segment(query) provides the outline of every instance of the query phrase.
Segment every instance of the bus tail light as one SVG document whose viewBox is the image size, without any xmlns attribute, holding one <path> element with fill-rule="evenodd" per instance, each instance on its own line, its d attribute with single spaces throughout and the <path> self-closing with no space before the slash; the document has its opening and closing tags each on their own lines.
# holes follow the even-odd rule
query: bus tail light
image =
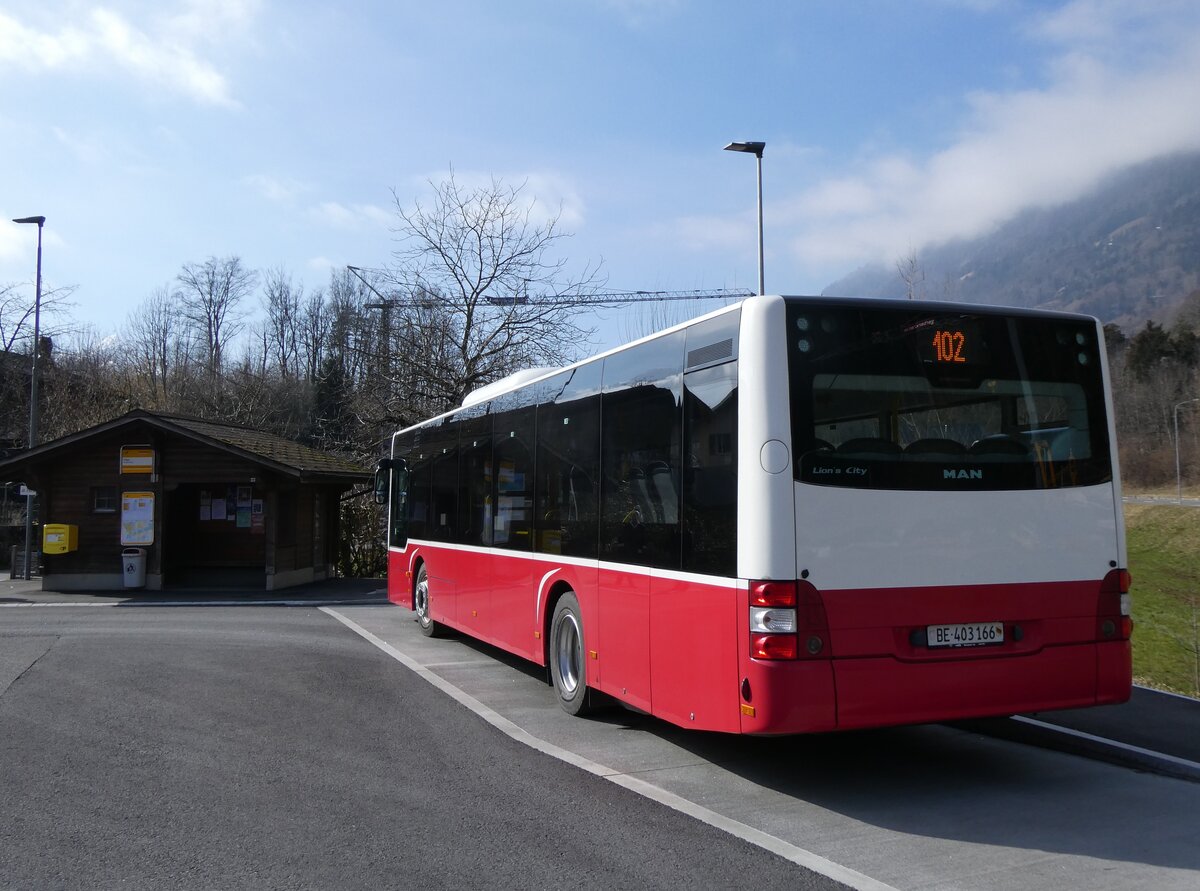
<svg viewBox="0 0 1200 891">
<path fill-rule="evenodd" d="M 1133 622 L 1131 616 L 1131 601 L 1129 591 L 1131 584 L 1131 575 L 1127 569 L 1113 569 L 1105 577 L 1100 586 L 1097 608 L 1097 640 L 1103 641 L 1118 640 L 1130 640 L 1133 628 Z"/>
<path fill-rule="evenodd" d="M 816 588 L 806 580 L 792 580 L 784 581 L 764 580 L 750 582 L 750 654 L 752 658 L 766 660 L 782 660 L 830 658 L 828 623 L 822 599 Z"/>
<path fill-rule="evenodd" d="M 751 658 L 763 660 L 795 660 L 798 656 L 798 642 L 795 634 L 756 634 L 752 633 L 750 637 L 751 649 Z"/>
<path fill-rule="evenodd" d="M 796 581 L 785 581 L 762 580 L 750 582 L 750 601 L 751 607 L 795 607 L 797 600 Z"/>
</svg>

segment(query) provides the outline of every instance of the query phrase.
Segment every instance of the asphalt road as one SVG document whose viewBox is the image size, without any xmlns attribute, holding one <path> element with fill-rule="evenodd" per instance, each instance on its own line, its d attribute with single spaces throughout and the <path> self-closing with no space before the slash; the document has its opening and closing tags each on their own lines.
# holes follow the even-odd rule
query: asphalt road
<svg viewBox="0 0 1200 891">
<path fill-rule="evenodd" d="M 833 888 L 838 884 L 726 833 L 514 741 L 315 608 L 8 609 L 0 613 L 0 887 L 7 888 L 680 888 L 684 887 Z"/>
<path fill-rule="evenodd" d="M 952 725 L 927 725 L 799 737 L 753 738 L 688 731 L 621 709 L 590 720 L 571 718 L 558 708 L 535 667 L 462 636 L 435 641 L 421 636 L 409 610 L 363 605 L 325 608 L 450 696 L 466 696 L 503 731 L 547 747 L 616 783 L 702 809 L 697 818 L 736 821 L 728 830 L 769 845 L 790 858 L 861 889 L 1039 891 L 1048 888 L 1195 890 L 1200 883 L 1200 784 L 1141 766 L 1141 758 L 1116 758 L 1087 746 L 1005 736 Z M 1038 715 L 1039 722 L 1072 720 L 1087 730 L 1113 729 L 1130 742 L 1130 726 L 1185 739 L 1195 725 L 1195 702 L 1173 699 L 1188 720 L 1176 725 L 1155 697 L 1137 696 L 1131 713 L 1125 706 Z"/>
</svg>

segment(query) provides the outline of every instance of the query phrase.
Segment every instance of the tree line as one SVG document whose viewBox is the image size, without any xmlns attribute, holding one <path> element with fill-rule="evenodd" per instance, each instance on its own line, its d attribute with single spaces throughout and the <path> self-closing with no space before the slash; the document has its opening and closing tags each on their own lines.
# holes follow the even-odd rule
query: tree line
<svg viewBox="0 0 1200 891">
<path fill-rule="evenodd" d="M 1169 328 L 1150 319 L 1131 336 L 1113 324 L 1104 326 L 1113 386 L 1114 406 L 1122 475 L 1128 485 L 1142 489 L 1175 489 L 1177 460 L 1183 486 L 1195 490 L 1200 476 L 1200 400 L 1200 379 L 1200 289 L 1189 295 L 1180 305 Z"/>
<path fill-rule="evenodd" d="M 563 237 L 556 214 L 541 216 L 523 187 L 496 180 L 477 186 L 462 185 L 452 175 L 433 186 L 431 201 L 405 207 L 395 195 L 398 247 L 385 269 L 335 269 L 324 287 L 305 289 L 284 269 L 253 270 L 236 255 L 183 263 L 176 277 L 147 296 L 112 337 L 70 328 L 67 292 L 43 297 L 43 336 L 40 351 L 39 441 L 45 442 L 108 421 L 136 408 L 247 425 L 317 448 L 358 458 L 366 469 L 382 454 L 392 432 L 456 405 L 473 389 L 522 368 L 563 364 L 576 358 L 592 333 L 566 303 L 529 300 L 531 294 L 589 294 L 601 283 L 597 268 L 588 266 L 572 276 L 558 251 Z M 0 332 L 5 349 L 0 367 L 0 432 L 9 448 L 23 447 L 28 428 L 28 395 L 32 321 L 16 286 L 0 287 Z M 348 574 L 379 573 L 384 565 L 371 499 L 356 498 L 343 503 L 347 545 L 340 568 Z"/>
<path fill-rule="evenodd" d="M 556 214 L 540 220 L 523 188 L 498 181 L 467 187 L 450 177 L 432 185 L 432 200 L 405 207 L 394 193 L 398 247 L 385 269 L 335 269 L 324 286 L 306 290 L 284 269 L 250 270 L 237 255 L 183 263 L 176 277 L 147 296 L 112 337 L 69 328 L 69 290 L 44 295 L 39 439 L 47 441 L 99 424 L 137 408 L 243 424 L 321 449 L 356 457 L 368 468 L 383 452 L 391 432 L 458 405 L 470 390 L 522 368 L 559 365 L 580 357 L 591 332 L 567 303 L 530 300 L 540 294 L 591 294 L 603 283 L 595 266 L 569 276 Z M 1200 290 L 1186 299 L 1169 329 L 1151 320 L 1132 335 L 1110 324 L 1106 329 L 1123 478 L 1134 488 L 1167 488 L 1175 483 L 1175 419 L 1179 417 L 1179 457 L 1185 481 L 1200 477 L 1200 402 L 1184 403 L 1200 395 Z M 28 421 L 28 374 L 33 322 L 20 288 L 0 285 L 0 434 L 13 449 L 24 445 Z M 341 570 L 353 574 L 379 572 L 384 558 L 368 498 L 344 503 L 348 545 Z"/>
</svg>

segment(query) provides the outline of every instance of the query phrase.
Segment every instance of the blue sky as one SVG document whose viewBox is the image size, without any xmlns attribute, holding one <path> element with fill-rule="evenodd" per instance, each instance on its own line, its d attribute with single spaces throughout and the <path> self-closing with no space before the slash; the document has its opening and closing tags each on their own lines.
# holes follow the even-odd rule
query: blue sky
<svg viewBox="0 0 1200 891">
<path fill-rule="evenodd" d="M 396 249 L 394 194 L 408 207 L 451 171 L 467 184 L 495 176 L 524 187 L 540 213 L 562 212 L 563 254 L 575 268 L 600 261 L 610 289 L 686 290 L 757 285 L 754 159 L 720 150 L 730 140 L 764 140 L 766 286 L 772 292 L 813 293 L 866 262 L 891 262 L 932 242 L 981 234 L 1027 207 L 1076 198 L 1116 168 L 1200 146 L 1200 3 L 1189 0 L 807 0 L 732 3 L 703 0 L 464 0 L 325 3 L 312 0 L 197 0 L 175 3 L 140 0 L 0 0 L 0 218 L 44 214 L 46 286 L 75 285 L 75 316 L 101 337 L 114 332 L 156 288 L 172 284 L 181 264 L 236 254 L 252 269 L 282 268 L 312 290 L 345 264 L 382 268 Z M 35 227 L 0 222 L 0 283 L 32 288 Z"/>
</svg>

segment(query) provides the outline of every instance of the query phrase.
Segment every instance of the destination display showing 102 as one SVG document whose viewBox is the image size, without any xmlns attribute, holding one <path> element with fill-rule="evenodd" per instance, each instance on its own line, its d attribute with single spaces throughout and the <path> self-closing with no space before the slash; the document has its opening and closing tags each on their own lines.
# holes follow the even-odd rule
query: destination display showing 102
<svg viewBox="0 0 1200 891">
<path fill-rule="evenodd" d="M 943 367 L 972 365 L 984 361 L 986 351 L 977 326 L 963 320 L 939 320 L 931 319 L 910 332 L 920 356 L 926 364 Z"/>
</svg>

